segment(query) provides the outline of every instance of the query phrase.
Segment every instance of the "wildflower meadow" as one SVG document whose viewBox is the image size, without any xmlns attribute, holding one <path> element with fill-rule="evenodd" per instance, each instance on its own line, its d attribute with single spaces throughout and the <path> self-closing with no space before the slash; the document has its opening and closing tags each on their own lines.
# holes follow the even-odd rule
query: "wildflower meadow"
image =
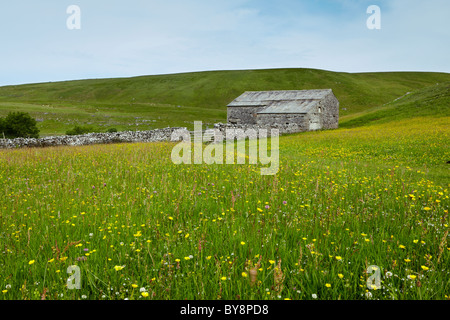
<svg viewBox="0 0 450 320">
<path fill-rule="evenodd" d="M 382 299 L 441 300 L 450 299 L 449 186 L 449 117 L 436 118 L 415 118 L 362 127 L 286 135 L 279 139 L 279 171 L 273 175 L 260 175 L 260 166 L 251 164 L 173 164 L 170 155 L 175 143 L 132 143 L 67 147 L 31 148 L 0 151 L 0 245 L 0 299 L 61 300 L 124 300 L 222 299 L 293 300 Z M 379 272 L 380 286 L 370 285 L 373 269 Z M 77 269 L 77 286 L 71 285 Z"/>
</svg>

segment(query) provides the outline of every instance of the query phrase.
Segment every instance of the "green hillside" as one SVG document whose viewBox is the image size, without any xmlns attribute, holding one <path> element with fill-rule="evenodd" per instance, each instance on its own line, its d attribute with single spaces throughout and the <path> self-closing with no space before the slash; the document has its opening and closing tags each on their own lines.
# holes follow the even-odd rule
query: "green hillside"
<svg viewBox="0 0 450 320">
<path fill-rule="evenodd" d="M 331 88 L 339 100 L 341 108 L 340 114 L 342 124 L 352 126 L 357 125 L 356 115 L 367 117 L 359 123 L 367 122 L 371 116 L 365 114 L 368 110 L 379 112 L 374 109 L 384 105 L 388 107 L 390 102 L 408 93 L 440 84 L 435 89 L 447 95 L 438 101 L 448 101 L 448 85 L 450 74 L 444 73 L 409 72 L 355 73 L 334 72 L 314 69 L 268 69 L 266 70 L 216 71 L 122 78 L 83 80 L 8 86 L 0 87 L 0 117 L 12 110 L 28 112 L 38 119 L 41 135 L 62 134 L 76 124 L 89 124 L 103 131 L 112 126 L 120 130 L 142 130 L 170 126 L 192 126 L 193 120 L 201 120 L 205 123 L 226 122 L 226 105 L 243 92 L 249 90 L 287 90 Z M 407 103 L 413 96 L 402 99 Z M 390 106 L 399 106 L 399 100 Z"/>
<path fill-rule="evenodd" d="M 386 104 L 344 117 L 344 120 L 340 122 L 340 127 L 351 128 L 365 125 L 382 123 L 416 117 L 450 117 L 450 82 L 445 82 L 411 92 Z"/>
</svg>

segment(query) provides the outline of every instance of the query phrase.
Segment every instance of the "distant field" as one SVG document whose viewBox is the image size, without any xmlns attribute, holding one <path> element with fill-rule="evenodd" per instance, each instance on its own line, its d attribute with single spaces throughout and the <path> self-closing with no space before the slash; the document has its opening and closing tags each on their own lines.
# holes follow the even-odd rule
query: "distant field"
<svg viewBox="0 0 450 320">
<path fill-rule="evenodd" d="M 169 160 L 174 143 L 147 143 L 9 150 L 0 150 L 0 213 L 2 254 L 0 258 L 0 299 L 261 299 L 394 299 L 437 300 L 450 299 L 449 184 L 449 116 L 406 119 L 357 127 L 289 135 L 280 138 L 280 171 L 274 176 L 261 176 L 257 165 L 175 165 Z M 76 264 L 81 270 L 81 289 L 67 289 L 67 268 Z M 381 287 L 378 291 L 367 287 L 367 267 L 374 265 L 380 269 Z"/>
<path fill-rule="evenodd" d="M 0 87 L 0 116 L 4 116 L 11 110 L 28 112 L 39 121 L 38 125 L 42 135 L 63 134 L 75 125 L 91 125 L 101 132 L 113 127 L 119 130 L 143 130 L 171 126 L 185 126 L 192 129 L 194 120 L 200 120 L 207 124 L 226 121 L 226 105 L 243 92 L 249 90 L 289 90 L 331 88 L 340 102 L 341 125 L 356 126 L 378 119 L 381 114 L 376 110 L 395 106 L 400 119 L 411 116 L 427 116 L 434 112 L 431 108 L 424 113 L 397 108 L 399 101 L 393 101 L 409 92 L 419 91 L 421 95 L 432 95 L 433 85 L 445 96 L 438 99 L 446 109 L 439 110 L 439 114 L 448 115 L 448 89 L 450 81 L 450 74 L 444 73 L 409 72 L 363 73 L 344 73 L 310 69 L 273 69 L 267 70 L 219 71 L 109 79 L 85 80 Z M 391 116 L 382 111 L 381 117 L 387 120 Z M 408 102 L 409 96 L 401 100 Z"/>
</svg>

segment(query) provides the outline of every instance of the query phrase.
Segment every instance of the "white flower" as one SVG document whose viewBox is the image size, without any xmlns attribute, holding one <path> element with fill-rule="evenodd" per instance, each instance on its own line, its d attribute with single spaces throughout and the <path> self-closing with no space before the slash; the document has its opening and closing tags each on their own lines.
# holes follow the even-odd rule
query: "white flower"
<svg viewBox="0 0 450 320">
<path fill-rule="evenodd" d="M 146 289 L 143 287 L 141 287 L 140 290 L 140 292 L 146 292 Z"/>
<path fill-rule="evenodd" d="M 317 294 L 312 294 L 312 298 L 315 299 L 317 299 Z"/>
<path fill-rule="evenodd" d="M 89 237 L 93 237 L 94 234 L 93 233 L 89 233 Z"/>
<path fill-rule="evenodd" d="M 370 292 L 366 292 L 365 296 L 368 298 L 371 298 L 372 297 L 372 293 L 369 291 Z"/>
<path fill-rule="evenodd" d="M 86 295 L 82 295 L 81 297 L 82 299 L 86 299 L 88 297 Z"/>
<path fill-rule="evenodd" d="M 386 271 L 386 277 L 389 278 L 393 275 L 392 272 L 388 271 L 387 273 Z"/>
<path fill-rule="evenodd" d="M 6 289 L 10 289 L 11 287 L 10 283 L 9 285 L 8 283 L 5 287 Z"/>
</svg>

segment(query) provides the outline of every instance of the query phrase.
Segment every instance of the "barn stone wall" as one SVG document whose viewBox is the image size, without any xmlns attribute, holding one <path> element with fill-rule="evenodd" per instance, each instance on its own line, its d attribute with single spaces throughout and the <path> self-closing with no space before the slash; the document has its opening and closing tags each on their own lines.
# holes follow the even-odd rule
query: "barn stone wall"
<svg viewBox="0 0 450 320">
<path fill-rule="evenodd" d="M 261 126 L 265 126 L 265 125 L 281 127 L 286 126 L 292 124 L 297 126 L 299 132 L 310 130 L 308 125 L 309 121 L 309 116 L 306 114 L 270 114 L 262 113 L 257 115 L 257 124 Z"/>
<path fill-rule="evenodd" d="M 322 129 L 334 129 L 338 128 L 339 114 L 339 100 L 331 93 L 327 95 L 319 102 L 318 107 L 321 111 Z"/>
<path fill-rule="evenodd" d="M 256 124 L 256 116 L 259 111 L 265 108 L 265 106 L 244 106 L 242 107 L 228 107 L 227 110 L 227 120 L 229 123 L 242 124 Z"/>
<path fill-rule="evenodd" d="M 239 124 L 278 125 L 285 125 L 291 123 L 295 124 L 301 128 L 301 131 L 308 131 L 326 129 L 334 129 L 338 128 L 339 114 L 339 102 L 332 92 L 331 92 L 319 100 L 316 106 L 306 114 L 290 114 L 284 113 L 258 114 L 258 112 L 266 108 L 266 106 L 238 106 L 240 107 L 230 106 L 227 109 L 227 122 L 234 124 Z"/>
</svg>

